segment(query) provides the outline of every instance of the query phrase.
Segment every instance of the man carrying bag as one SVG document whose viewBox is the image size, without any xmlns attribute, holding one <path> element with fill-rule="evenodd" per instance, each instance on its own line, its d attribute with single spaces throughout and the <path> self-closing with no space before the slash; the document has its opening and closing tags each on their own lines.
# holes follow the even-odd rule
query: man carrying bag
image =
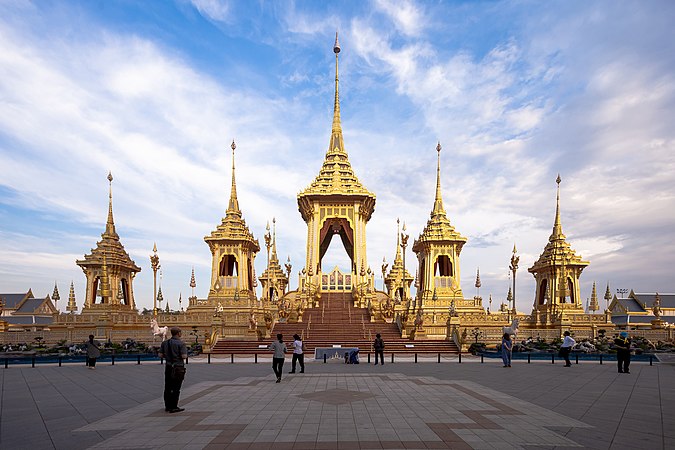
<svg viewBox="0 0 675 450">
<path fill-rule="evenodd" d="M 165 385 L 164 394 L 165 412 L 174 413 L 184 411 L 184 408 L 179 408 L 178 403 L 180 391 L 186 370 L 184 362 L 187 357 L 187 349 L 185 344 L 181 339 L 181 329 L 174 326 L 171 330 L 171 338 L 162 342 L 159 353 L 159 357 L 166 359 L 165 370 Z"/>
</svg>

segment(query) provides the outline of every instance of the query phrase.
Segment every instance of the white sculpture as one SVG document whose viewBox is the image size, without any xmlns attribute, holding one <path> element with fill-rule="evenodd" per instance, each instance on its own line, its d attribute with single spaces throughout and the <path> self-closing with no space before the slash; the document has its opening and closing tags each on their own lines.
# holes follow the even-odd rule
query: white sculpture
<svg viewBox="0 0 675 450">
<path fill-rule="evenodd" d="M 160 327 L 159 326 L 156 319 L 154 317 L 150 322 L 150 326 L 152 330 L 154 336 L 160 336 L 162 337 L 162 341 L 167 340 L 169 337 L 169 328 L 168 326 Z"/>
<path fill-rule="evenodd" d="M 517 335 L 518 331 L 519 319 L 515 318 L 509 327 L 503 327 L 503 333 L 506 334 L 513 335 Z"/>
</svg>

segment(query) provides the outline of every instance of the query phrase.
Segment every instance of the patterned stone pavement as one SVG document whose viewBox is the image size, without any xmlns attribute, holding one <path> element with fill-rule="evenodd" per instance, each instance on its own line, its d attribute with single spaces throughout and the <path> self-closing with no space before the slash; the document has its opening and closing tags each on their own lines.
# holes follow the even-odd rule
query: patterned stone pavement
<svg viewBox="0 0 675 450">
<path fill-rule="evenodd" d="M 481 362 L 466 356 L 462 364 L 455 358 L 436 363 L 436 357 L 425 362 L 400 361 L 382 366 L 309 362 L 305 374 L 285 375 L 280 385 L 274 382 L 269 360 L 229 363 L 229 358 L 209 364 L 197 359 L 190 362 L 180 404 L 187 410 L 177 414 L 164 413 L 162 399 L 163 367 L 157 363 L 101 365 L 93 372 L 79 365 L 11 366 L 0 370 L 0 449 L 160 448 L 165 449 L 236 448 L 258 449 L 441 448 L 514 448 L 543 449 L 566 448 L 622 449 L 642 448 L 657 449 L 675 448 L 675 365 L 632 363 L 631 374 L 617 374 L 614 364 L 582 363 L 566 369 L 557 363 L 515 361 L 513 369 L 503 369 L 498 361 Z"/>
<path fill-rule="evenodd" d="M 522 448 L 526 445 L 539 445 L 577 447 L 577 443 L 548 429 L 547 426 L 590 427 L 578 421 L 469 381 L 445 381 L 430 377 L 412 377 L 397 373 L 383 374 L 325 374 L 288 378 L 281 384 L 273 383 L 271 377 L 240 378 L 230 382 L 203 382 L 186 390 L 181 404 L 187 410 L 179 414 L 167 414 L 160 399 L 155 400 L 84 427 L 75 431 L 121 430 L 121 433 L 98 444 L 93 448 L 150 448 L 165 449 L 174 446 L 191 449 L 213 448 L 284 449 L 373 448 Z"/>
</svg>

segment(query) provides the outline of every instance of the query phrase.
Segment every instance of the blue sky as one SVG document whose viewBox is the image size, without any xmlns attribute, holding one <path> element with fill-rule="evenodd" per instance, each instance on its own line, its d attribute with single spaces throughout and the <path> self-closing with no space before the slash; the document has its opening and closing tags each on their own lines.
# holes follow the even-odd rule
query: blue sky
<svg viewBox="0 0 675 450">
<path fill-rule="evenodd" d="M 152 304 L 152 275 L 148 258 L 156 241 L 163 267 L 162 290 L 175 309 L 179 294 L 188 297 L 190 270 L 195 267 L 198 297 L 207 295 L 211 255 L 203 239 L 220 221 L 227 206 L 230 178 L 230 141 L 237 140 L 237 191 L 247 225 L 262 244 L 266 223 L 276 216 L 279 256 L 290 256 L 296 274 L 304 262 L 306 228 L 297 209 L 296 195 L 315 178 L 327 149 L 332 115 L 334 60 L 332 48 L 336 28 L 340 34 L 340 88 L 343 129 L 350 160 L 362 183 L 377 195 L 376 209 L 368 226 L 368 259 L 377 274 L 384 256 L 391 264 L 395 251 L 397 217 L 406 222 L 412 239 L 420 235 L 433 204 L 437 140 L 442 143 L 442 194 L 450 221 L 469 240 L 461 255 L 462 286 L 466 296 L 473 296 L 476 269 L 480 266 L 483 298 L 493 294 L 493 308 L 507 295 L 509 256 L 515 241 L 522 258 L 517 281 L 518 309 L 529 312 L 534 296 L 533 278 L 526 271 L 541 253 L 551 231 L 555 208 L 555 177 L 560 172 L 563 229 L 573 248 L 592 264 L 582 274 L 582 297 L 589 298 L 592 283 L 642 291 L 673 292 L 675 241 L 675 58 L 674 3 L 663 2 L 415 2 L 411 1 L 255 2 L 206 0 L 41 2 L 0 1 L 0 292 L 51 293 L 56 280 L 64 300 L 73 279 L 80 308 L 84 297 L 84 275 L 74 262 L 94 246 L 105 226 L 109 169 L 113 174 L 115 222 L 123 244 L 143 271 L 135 279 L 136 302 L 141 308 Z M 342 264 L 347 258 L 336 240 L 331 246 L 323 267 Z M 266 258 L 263 250 L 256 260 L 256 273 L 263 273 Z"/>
</svg>

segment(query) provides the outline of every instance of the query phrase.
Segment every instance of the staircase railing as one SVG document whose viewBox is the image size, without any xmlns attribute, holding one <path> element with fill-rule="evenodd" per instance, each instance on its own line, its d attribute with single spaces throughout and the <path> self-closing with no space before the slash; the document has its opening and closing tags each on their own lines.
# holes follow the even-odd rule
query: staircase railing
<svg viewBox="0 0 675 450">
<path fill-rule="evenodd" d="M 324 322 L 325 304 L 325 302 L 322 302 L 322 305 L 321 320 L 322 325 Z"/>
</svg>

